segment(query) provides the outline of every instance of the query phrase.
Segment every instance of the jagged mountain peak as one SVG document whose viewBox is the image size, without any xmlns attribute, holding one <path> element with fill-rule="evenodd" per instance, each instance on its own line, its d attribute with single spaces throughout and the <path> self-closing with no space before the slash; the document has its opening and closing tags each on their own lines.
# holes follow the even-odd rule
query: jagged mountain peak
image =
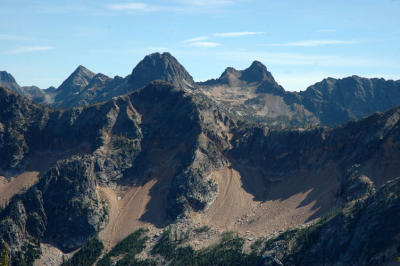
<svg viewBox="0 0 400 266">
<path fill-rule="evenodd" d="M 11 74 L 6 71 L 0 71 L 0 86 L 6 87 L 22 95 L 23 95 L 23 91 L 14 78 Z"/>
<path fill-rule="evenodd" d="M 90 81 L 95 75 L 95 73 L 94 73 L 85 67 L 81 65 L 79 65 L 69 77 L 62 83 L 58 89 L 59 90 L 73 90 L 73 91 L 81 89 L 88 85 Z"/>
<path fill-rule="evenodd" d="M 162 80 L 170 83 L 174 85 L 179 88 L 194 87 L 194 81 L 192 77 L 182 65 L 178 61 L 178 60 L 169 53 L 166 52 L 161 54 L 159 53 L 155 53 L 145 56 L 144 59 L 139 62 L 133 70 L 131 75 L 129 79 L 129 83 L 136 88 L 140 88 L 155 80 Z"/>
<path fill-rule="evenodd" d="M 74 71 L 57 89 L 57 94 L 55 97 L 55 102 L 61 102 L 60 106 L 65 107 L 64 104 L 65 101 L 73 98 L 74 96 L 79 94 L 90 82 L 96 74 L 91 71 L 85 67 L 80 64 Z"/>
<path fill-rule="evenodd" d="M 99 73 L 97 74 L 92 78 L 91 82 L 103 82 L 111 78 L 106 75 L 101 73 Z"/>
<path fill-rule="evenodd" d="M 267 69 L 265 65 L 258 61 L 253 61 L 253 63 L 246 69 L 242 71 L 242 74 L 240 79 L 250 83 L 253 82 L 261 82 L 266 80 L 268 81 L 275 82 L 275 81 L 272 75 Z"/>
<path fill-rule="evenodd" d="M 70 76 L 70 77 L 75 78 L 80 77 L 92 79 L 96 74 L 85 67 L 81 65 L 79 65 Z"/>
<path fill-rule="evenodd" d="M 248 69 L 258 69 L 267 70 L 266 66 L 261 62 L 257 60 L 254 60 L 251 65 L 250 65 Z"/>
<path fill-rule="evenodd" d="M 160 52 L 156 52 L 151 54 L 150 54 L 144 57 L 146 58 L 143 59 L 161 59 L 166 60 L 164 59 L 172 60 L 176 60 L 176 59 L 171 53 L 167 52 L 159 53 Z"/>
<path fill-rule="evenodd" d="M 231 75 L 233 75 L 237 77 L 240 75 L 240 71 L 232 67 L 227 67 L 223 73 L 221 74 L 220 79 L 225 79 Z"/>
<path fill-rule="evenodd" d="M 16 81 L 12 75 L 6 71 L 0 71 L 0 81 L 7 82 L 16 82 Z"/>
<path fill-rule="evenodd" d="M 277 83 L 272 75 L 264 64 L 256 60 L 247 68 L 243 70 L 238 70 L 232 67 L 227 67 L 218 79 L 213 79 L 203 82 L 198 83 L 201 85 L 213 86 L 211 85 L 225 84 L 237 86 L 237 84 L 244 83 L 248 85 L 254 85 L 258 87 L 259 85 L 265 85 L 263 87 L 274 87 L 273 91 L 284 92 L 284 89 Z M 267 92 L 271 90 L 269 88 L 265 91 L 259 91 L 262 92 Z M 270 86 L 264 84 L 266 83 L 270 83 Z"/>
<path fill-rule="evenodd" d="M 107 81 L 113 80 L 111 78 L 106 75 L 102 74 L 103 73 L 98 73 L 92 78 L 87 86 L 87 88 L 100 87 L 104 87 Z"/>
</svg>

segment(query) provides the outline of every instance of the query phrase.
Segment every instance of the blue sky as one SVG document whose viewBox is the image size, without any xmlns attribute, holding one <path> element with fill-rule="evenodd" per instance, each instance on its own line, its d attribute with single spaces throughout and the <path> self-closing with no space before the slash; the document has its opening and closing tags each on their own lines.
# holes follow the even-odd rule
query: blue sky
<svg viewBox="0 0 400 266">
<path fill-rule="evenodd" d="M 68 0 L 0 0 L 0 70 L 11 72 L 20 85 L 36 85 L 42 88 L 59 85 L 80 63 L 93 71 L 110 75 L 126 76 L 147 53 L 169 51 L 181 62 L 197 81 L 218 77 L 228 65 L 243 70 L 254 60 L 262 61 L 275 77 L 278 82 L 288 90 L 303 90 L 308 86 L 328 76 L 341 78 L 352 74 L 368 77 L 382 77 L 400 80 L 400 0 L 337 0 L 333 1 L 299 0 L 188 0 L 141 1 Z"/>
</svg>

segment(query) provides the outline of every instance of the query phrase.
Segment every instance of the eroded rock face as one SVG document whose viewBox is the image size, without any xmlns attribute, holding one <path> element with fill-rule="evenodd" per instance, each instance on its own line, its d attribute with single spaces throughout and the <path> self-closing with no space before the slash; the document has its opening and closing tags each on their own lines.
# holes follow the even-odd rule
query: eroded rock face
<svg viewBox="0 0 400 266">
<path fill-rule="evenodd" d="M 375 78 L 371 79 L 354 76 L 341 79 L 328 78 L 311 86 L 304 91 L 299 93 L 303 98 L 305 107 L 319 117 L 320 121 L 325 124 L 330 126 L 339 125 L 354 119 L 358 119 L 374 113 L 378 111 L 385 111 L 399 104 L 400 96 L 400 82 L 391 80 L 379 79 Z"/>
<path fill-rule="evenodd" d="M 100 230 L 107 220 L 106 211 L 96 192 L 96 185 L 112 187 L 140 185 L 154 179 L 166 191 L 164 201 L 167 214 L 171 220 L 194 211 L 203 211 L 213 203 L 218 194 L 218 186 L 211 173 L 225 167 L 231 167 L 240 172 L 244 187 L 250 194 L 254 192 L 246 186 L 253 181 L 254 175 L 260 176 L 270 191 L 274 189 L 274 185 L 299 172 L 318 175 L 321 169 L 330 170 L 340 174 L 333 176 L 318 176 L 322 185 L 330 178 L 336 178 L 340 189 L 332 193 L 344 195 L 345 202 L 366 198 L 375 193 L 374 189 L 399 175 L 398 164 L 400 141 L 400 108 L 395 108 L 383 114 L 379 113 L 360 121 L 352 122 L 335 129 L 326 128 L 278 130 L 237 117 L 198 91 L 181 88 L 159 81 L 138 90 L 131 94 L 113 98 L 109 101 L 85 107 L 79 107 L 68 110 L 55 110 L 39 106 L 5 89 L 0 89 L 2 105 L 0 120 L 0 152 L 3 171 L 23 169 L 31 154 L 45 150 L 65 152 L 47 171 L 42 172 L 40 181 L 26 192 L 13 198 L 7 208 L 0 214 L 0 238 L 6 241 L 16 252 L 32 241 L 48 241 L 67 252 L 79 247 Z M 256 200 L 264 201 L 269 197 L 268 193 L 261 195 L 254 193 Z M 346 170 L 357 164 L 356 169 L 349 174 Z M 321 185 L 307 184 L 313 189 Z M 17 136 L 18 141 L 13 141 L 12 136 Z M 154 190 L 149 193 L 157 193 L 161 190 Z"/>
<path fill-rule="evenodd" d="M 43 126 L 45 125 L 48 118 L 48 109 L 39 105 L 35 104 L 24 98 L 6 89 L 0 88 L 0 103 L 1 107 L 0 112 L 0 170 L 17 170 L 23 168 L 24 164 L 24 158 L 30 151 L 26 136 L 36 131 L 40 131 Z"/>
<path fill-rule="evenodd" d="M 386 265 L 394 262 L 398 254 L 400 227 L 398 222 L 400 203 L 399 191 L 400 187 L 400 179 L 398 178 L 389 182 L 373 193 L 361 199 L 350 202 L 345 208 L 309 227 L 285 233 L 275 239 L 269 241 L 264 252 L 264 265 Z"/>
<path fill-rule="evenodd" d="M 95 75 L 95 74 L 86 68 L 80 65 L 58 88 L 56 91 L 55 102 L 62 102 L 61 107 L 67 107 L 68 105 L 69 98 L 72 98 L 81 93 L 82 90 L 88 85 Z"/>
<path fill-rule="evenodd" d="M 116 98 L 108 102 L 87 107 L 80 107 L 65 111 L 58 111 L 40 107 L 6 90 L 2 91 L 14 100 L 6 102 L 13 111 L 8 121 L 9 128 L 20 128 L 19 136 L 26 146 L 25 153 L 20 153 L 19 165 L 22 169 L 30 154 L 43 150 L 69 150 L 71 155 L 65 154 L 66 159 L 61 159 L 41 177 L 39 182 L 25 193 L 12 199 L 1 220 L 3 225 L 2 237 L 16 252 L 29 242 L 31 238 L 52 243 L 64 251 L 70 251 L 78 247 L 102 228 L 107 218 L 102 204 L 96 193 L 97 184 L 112 187 L 143 182 L 151 178 L 169 179 L 168 206 L 168 214 L 173 219 L 189 210 L 202 210 L 211 204 L 217 195 L 217 184 L 209 176 L 210 172 L 228 163 L 222 154 L 223 149 L 229 147 L 228 134 L 230 118 L 220 112 L 216 106 L 206 98 L 194 96 L 191 92 L 181 90 L 162 82 L 155 82 L 133 94 Z M 10 216 L 12 208 L 19 210 L 16 215 Z M 223 125 L 214 125 L 214 119 L 219 119 Z M 15 102 L 24 107 L 21 112 Z M 32 110 L 36 110 L 36 116 L 32 116 Z M 6 170 L 12 166 L 4 164 Z M 27 118 L 31 119 L 19 125 Z"/>
<path fill-rule="evenodd" d="M 310 126 L 318 124 L 318 118 L 314 115 L 302 105 L 302 97 L 295 93 L 285 91 L 284 88 L 277 83 L 272 75 L 262 63 L 258 61 L 254 61 L 247 69 L 239 70 L 230 67 L 225 70 L 219 78 L 197 83 L 201 91 L 220 105 L 243 119 L 261 122 L 271 127 L 282 128 L 295 126 L 300 127 Z"/>
<path fill-rule="evenodd" d="M 74 157 L 60 162 L 43 176 L 36 188 L 41 192 L 43 200 L 43 207 L 45 211 L 47 219 L 47 224 L 44 236 L 44 240 L 54 244 L 65 252 L 72 251 L 86 242 L 88 238 L 96 233 L 105 223 L 106 219 L 103 207 L 96 191 L 97 180 L 94 171 L 94 164 L 90 157 Z"/>
<path fill-rule="evenodd" d="M 181 89 L 186 88 L 192 88 L 196 85 L 192 77 L 180 63 L 169 53 L 155 53 L 145 57 L 133 70 L 131 74 L 128 82 L 132 87 L 137 88 L 141 88 L 153 81 L 159 80 L 167 82 L 173 85 L 177 88 Z"/>
<path fill-rule="evenodd" d="M 338 192 L 338 197 L 344 201 L 344 202 L 348 202 L 363 198 L 371 195 L 375 193 L 376 188 L 374 184 L 369 177 L 365 176 L 360 173 L 361 167 L 358 163 L 346 171 L 345 175 L 343 176 L 343 180 L 340 188 Z"/>
<path fill-rule="evenodd" d="M 0 86 L 8 88 L 18 93 L 21 93 L 22 91 L 20 87 L 17 83 L 13 76 L 9 73 L 5 71 L 0 71 Z"/>
<path fill-rule="evenodd" d="M 31 238 L 51 243 L 65 252 L 69 252 L 79 247 L 86 242 L 88 238 L 96 233 L 104 224 L 106 220 L 104 209 L 96 192 L 96 179 L 93 169 L 93 163 L 89 157 L 74 157 L 59 162 L 42 177 L 38 184 L 33 187 L 23 194 L 16 196 L 2 214 L 1 238 L 8 243 L 14 253 L 21 250 L 23 246 L 31 242 Z"/>
<path fill-rule="evenodd" d="M 220 137 L 221 132 L 227 131 L 214 123 L 216 119 L 224 119 L 218 109 L 206 98 L 174 87 L 165 83 L 156 82 L 131 95 L 132 103 L 137 111 L 142 115 L 142 127 L 145 131 L 142 146 L 143 151 L 137 159 L 138 166 L 131 169 L 132 175 L 137 177 L 146 172 L 146 168 L 155 168 L 151 165 L 155 158 L 167 162 L 169 175 L 165 176 L 162 172 L 166 169 L 154 169 L 150 175 L 161 176 L 171 179 L 170 189 L 168 195 L 168 203 L 167 207 L 169 216 L 173 219 L 189 210 L 202 210 L 212 203 L 217 194 L 217 187 L 215 181 L 208 178 L 209 174 L 227 163 L 222 153 L 223 149 L 220 145 L 225 147 L 229 146 L 227 137 Z M 224 115 L 226 125 L 229 119 Z"/>
</svg>

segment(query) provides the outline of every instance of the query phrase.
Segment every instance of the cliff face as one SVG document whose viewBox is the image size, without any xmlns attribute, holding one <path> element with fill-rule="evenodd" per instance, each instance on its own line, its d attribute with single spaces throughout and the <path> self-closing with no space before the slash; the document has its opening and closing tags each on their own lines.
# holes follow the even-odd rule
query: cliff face
<svg viewBox="0 0 400 266">
<path fill-rule="evenodd" d="M 294 127 L 304 127 L 318 124 L 318 118 L 303 106 L 301 96 L 295 93 L 285 91 L 284 88 L 277 83 L 272 75 L 262 63 L 258 61 L 254 61 L 247 69 L 239 70 L 230 67 L 225 70 L 219 78 L 197 83 L 202 92 L 217 103 L 243 119 L 261 122 L 271 127 L 281 128 Z"/>
<path fill-rule="evenodd" d="M 41 242 L 50 243 L 65 252 L 77 249 L 109 223 L 110 205 L 101 197 L 100 188 L 112 189 L 142 187 L 150 181 L 156 183 L 145 196 L 150 198 L 145 212 L 139 219 L 160 228 L 177 220 L 191 219 L 194 214 L 206 213 L 223 193 L 227 194 L 222 183 L 239 182 L 240 195 L 259 203 L 284 201 L 300 194 L 306 195 L 296 208 L 313 203 L 314 212 L 306 218 L 310 220 L 320 217 L 334 206 L 362 199 L 367 209 L 391 194 L 380 195 L 380 187 L 400 175 L 398 164 L 400 160 L 400 108 L 394 108 L 384 113 L 378 113 L 362 120 L 351 122 L 334 129 L 326 128 L 279 130 L 241 118 L 209 98 L 200 91 L 177 87 L 159 80 L 128 95 L 116 97 L 106 102 L 64 110 L 56 110 L 38 105 L 7 89 L 0 88 L 0 175 L 10 177 L 25 170 L 35 156 L 44 152 L 51 153 L 55 160 L 44 170 L 40 170 L 39 182 L 12 198 L 0 215 L 0 239 L 8 243 L 15 260 L 28 260 L 32 250 L 38 250 Z M 162 224 L 147 214 L 159 202 L 166 215 Z M 382 217 L 388 213 L 374 211 L 377 215 L 361 218 L 376 220 L 379 225 L 373 230 L 387 234 Z M 95 86 L 107 81 L 106 77 L 96 75 L 87 83 Z M 246 82 L 260 78 L 270 79 L 266 72 L 262 71 L 255 76 L 245 75 Z M 333 225 L 324 225 L 340 233 L 339 226 L 346 218 L 334 218 L 339 220 Z M 321 238 L 314 248 L 321 251 L 328 240 Z M 353 245 L 355 253 L 364 248 L 357 243 Z M 350 233 L 364 232 L 363 226 Z M 274 254 L 274 259 L 284 261 L 283 257 Z M 318 264 L 322 258 L 315 256 L 314 264 Z M 397 204 L 388 206 L 389 213 L 395 208 Z M 289 263 L 292 255 L 284 253 Z M 231 176 L 221 175 L 223 171 L 229 172 Z M 306 254 L 314 250 L 301 250 Z M 232 177 L 237 172 L 237 181 Z"/>
<path fill-rule="evenodd" d="M 14 256 L 28 256 L 23 253 L 17 254 L 27 246 L 32 245 L 38 248 L 38 243 L 42 241 L 53 244 L 65 251 L 71 251 L 85 243 L 87 239 L 102 227 L 105 222 L 105 211 L 96 192 L 96 180 L 93 169 L 93 164 L 88 158 L 74 157 L 66 160 L 60 161 L 43 175 L 40 181 L 25 193 L 15 196 L 7 207 L 1 214 L 0 232 L 2 239 L 8 243 L 12 250 Z"/>
<path fill-rule="evenodd" d="M 251 66 L 244 70 L 237 70 L 233 68 L 227 68 L 219 78 L 197 83 L 199 87 L 207 96 L 236 114 L 245 118 L 265 123 L 272 127 L 282 128 L 293 127 L 305 127 L 318 125 L 338 126 L 355 119 L 359 119 L 379 111 L 386 111 L 400 103 L 400 92 L 399 81 L 387 80 L 374 78 L 370 79 L 353 76 L 340 79 L 328 78 L 309 87 L 305 91 L 299 92 L 286 91 L 275 80 L 272 75 L 262 63 L 255 61 Z"/>
<path fill-rule="evenodd" d="M 288 231 L 267 242 L 262 252 L 263 265 L 394 265 L 398 264 L 400 227 L 398 223 L 400 203 L 399 199 L 400 179 L 396 178 L 375 191 L 363 195 L 347 203 L 342 210 L 335 211 L 316 223 L 307 227 Z"/>
<path fill-rule="evenodd" d="M 4 171 L 22 171 L 32 155 L 44 150 L 63 153 L 62 158 L 42 175 L 39 182 L 24 193 L 13 198 L 2 214 L 1 236 L 15 252 L 21 251 L 25 245 L 30 245 L 31 240 L 50 242 L 64 251 L 69 251 L 78 247 L 102 228 L 107 218 L 103 204 L 98 196 L 96 189 L 97 185 L 113 187 L 121 185 L 134 185 L 152 178 L 167 179 L 170 187 L 165 199 L 168 203 L 166 207 L 168 215 L 172 220 L 190 210 L 202 210 L 215 199 L 217 188 L 215 181 L 207 179 L 209 172 L 222 166 L 226 161 L 217 145 L 228 145 L 226 138 L 214 142 L 221 132 L 220 127 L 212 124 L 215 116 L 220 116 L 226 120 L 205 98 L 194 96 L 165 83 L 156 82 L 129 96 L 123 96 L 102 104 L 95 105 L 85 108 L 81 107 L 65 111 L 57 111 L 41 107 L 5 89 L 1 89 L 4 101 L 4 112 L 1 122 L 7 130 L 14 130 L 17 134 L 1 133 L 3 163 L 2 167 Z M 21 142 L 9 141 L 10 136 L 17 136 Z M 11 149 L 7 143 L 14 145 Z"/>
<path fill-rule="evenodd" d="M 363 78 L 356 76 L 353 76 L 341 79 L 328 78 L 311 86 L 306 91 L 298 93 L 304 98 L 304 106 L 319 117 L 321 122 L 327 125 L 338 125 L 344 122 L 364 117 L 378 111 L 385 111 L 399 104 L 400 96 L 400 85 L 399 81 L 387 80 L 374 78 L 372 79 Z"/>
</svg>

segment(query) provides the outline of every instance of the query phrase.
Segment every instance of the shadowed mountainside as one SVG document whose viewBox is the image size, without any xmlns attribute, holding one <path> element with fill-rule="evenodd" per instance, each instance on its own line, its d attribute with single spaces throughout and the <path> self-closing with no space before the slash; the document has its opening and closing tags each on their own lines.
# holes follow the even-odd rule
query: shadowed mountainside
<svg viewBox="0 0 400 266">
<path fill-rule="evenodd" d="M 110 101 L 85 107 L 79 107 L 68 110 L 55 110 L 38 105 L 6 89 L 0 89 L 1 110 L 0 119 L 0 149 L 2 174 L 23 172 L 32 155 L 45 151 L 50 153 L 64 151 L 64 156 L 54 163 L 39 177 L 39 181 L 25 192 L 15 196 L 0 214 L 0 237 L 10 245 L 13 255 L 23 260 L 27 258 L 26 247 L 31 246 L 38 248 L 38 242 L 49 243 L 67 252 L 77 249 L 92 236 L 106 227 L 109 220 L 109 205 L 99 193 L 99 187 L 106 189 L 148 187 L 148 199 L 145 207 L 136 219 L 160 228 L 183 217 L 190 218 L 203 213 L 212 224 L 216 213 L 223 211 L 227 203 L 224 198 L 220 199 L 222 191 L 228 195 L 232 186 L 223 187 L 225 179 L 243 183 L 235 189 L 243 190 L 243 205 L 238 210 L 245 211 L 256 202 L 267 202 L 255 214 L 253 223 L 238 226 L 238 230 L 266 230 L 264 225 L 272 214 L 283 215 L 285 211 L 303 210 L 306 206 L 310 212 L 302 215 L 303 222 L 319 217 L 340 203 L 342 199 L 353 194 L 345 189 L 350 182 L 362 186 L 366 180 L 378 188 L 386 182 L 400 175 L 399 129 L 400 109 L 396 108 L 384 113 L 379 113 L 362 120 L 348 123 L 335 129 L 325 128 L 285 130 L 278 130 L 243 120 L 226 111 L 200 92 L 178 88 L 163 82 L 154 82 L 130 95 L 116 97 Z M 295 201 L 281 210 L 270 212 L 268 204 L 274 202 L 288 203 Z M 359 165 L 357 169 L 363 178 L 349 179 L 348 170 L 355 165 Z"/>
</svg>

